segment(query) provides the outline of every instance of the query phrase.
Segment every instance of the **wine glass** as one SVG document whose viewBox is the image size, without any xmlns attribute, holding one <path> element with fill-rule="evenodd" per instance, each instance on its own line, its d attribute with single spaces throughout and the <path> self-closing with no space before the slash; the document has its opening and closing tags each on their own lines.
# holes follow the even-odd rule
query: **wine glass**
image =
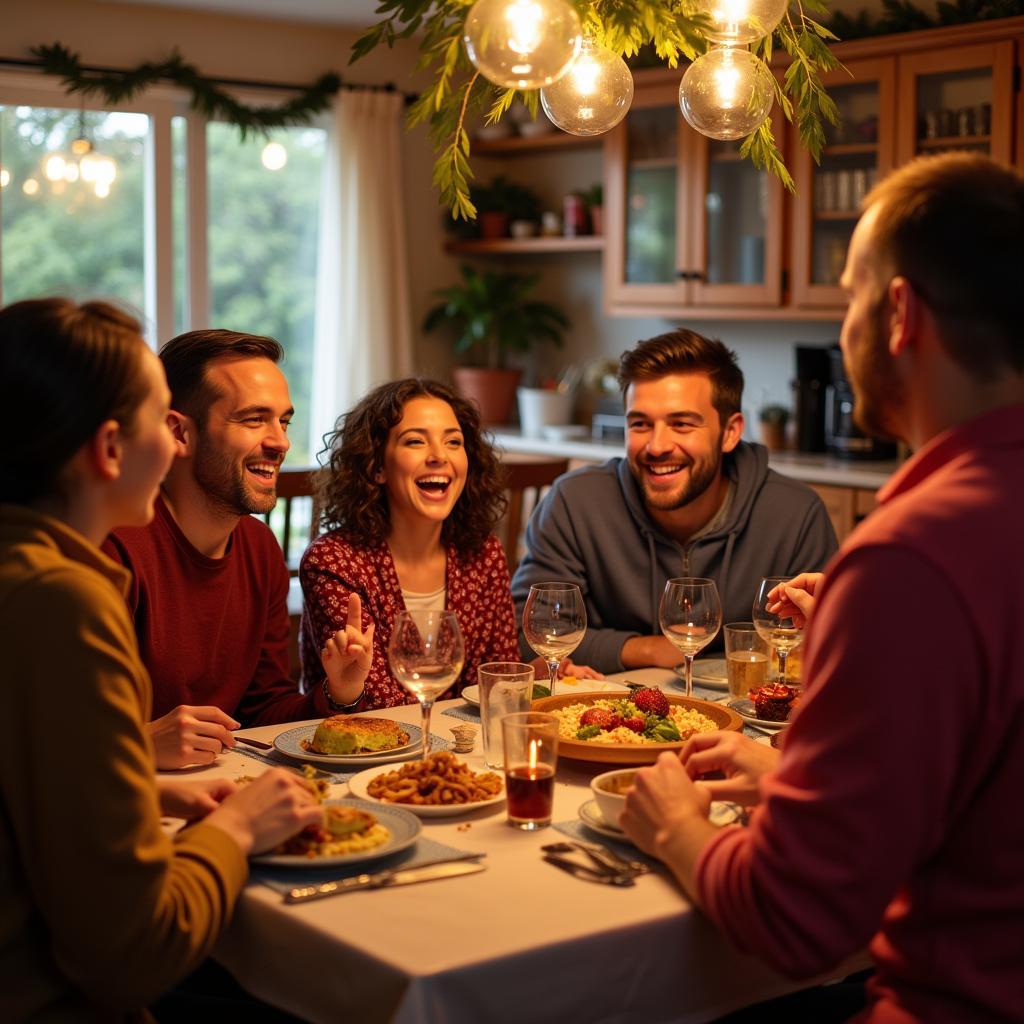
<svg viewBox="0 0 1024 1024">
<path fill-rule="evenodd" d="M 420 610 L 402 610 L 397 615 L 388 648 L 388 657 L 392 673 L 402 686 L 418 700 L 422 709 L 422 758 L 426 758 L 430 752 L 430 724 L 432 708 L 436 698 L 453 684 L 461 672 L 465 660 L 464 646 L 456 615 L 453 611 Z"/>
<path fill-rule="evenodd" d="M 574 651 L 582 641 L 586 632 L 587 618 L 582 594 L 578 585 L 558 582 L 532 584 L 523 613 L 523 632 L 528 643 L 535 653 L 544 659 L 549 670 L 551 695 L 555 694 L 555 683 L 560 662 Z"/>
<path fill-rule="evenodd" d="M 787 583 L 791 577 L 765 577 L 760 583 L 753 606 L 752 618 L 757 631 L 778 653 L 780 681 L 786 685 L 786 663 L 789 653 L 802 642 L 802 629 L 797 627 L 792 618 L 773 614 L 768 609 L 770 593 L 779 585 Z"/>
<path fill-rule="evenodd" d="M 688 699 L 692 696 L 692 667 L 694 656 L 712 641 L 719 631 L 722 620 L 721 604 L 715 581 L 704 578 L 674 578 L 667 581 L 659 607 L 659 623 L 664 636 L 683 654 L 685 670 L 685 694 Z"/>
</svg>

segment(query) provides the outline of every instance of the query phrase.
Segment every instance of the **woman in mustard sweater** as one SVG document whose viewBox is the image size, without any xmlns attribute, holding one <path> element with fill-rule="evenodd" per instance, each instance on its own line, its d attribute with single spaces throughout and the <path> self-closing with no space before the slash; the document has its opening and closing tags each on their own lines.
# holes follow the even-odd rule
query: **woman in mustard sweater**
<svg viewBox="0 0 1024 1024">
<path fill-rule="evenodd" d="M 172 459 L 172 440 L 166 425 L 169 396 L 161 365 L 142 340 L 139 323 L 107 304 L 47 299 L 20 302 L 0 311 L 0 380 L 5 381 L 8 435 L 0 468 L 0 625 L 4 666 L 0 678 L 0 1017 L 6 1020 L 115 1020 L 133 1017 L 202 961 L 227 923 L 247 874 L 247 854 L 266 850 L 320 818 L 320 809 L 296 776 L 275 769 L 237 793 L 233 782 L 157 784 L 152 748 L 142 726 L 149 718 L 151 692 L 124 599 L 129 574 L 103 555 L 98 546 L 113 527 L 147 523 L 158 487 Z M 172 840 L 160 826 L 161 813 L 201 820 Z"/>
</svg>

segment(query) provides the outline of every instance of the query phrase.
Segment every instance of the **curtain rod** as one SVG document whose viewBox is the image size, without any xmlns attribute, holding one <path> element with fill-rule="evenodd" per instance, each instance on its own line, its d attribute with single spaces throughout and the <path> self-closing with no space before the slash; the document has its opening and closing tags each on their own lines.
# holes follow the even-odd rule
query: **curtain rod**
<svg viewBox="0 0 1024 1024">
<path fill-rule="evenodd" d="M 304 92 L 309 86 L 291 83 L 262 81 L 246 79 L 204 76 L 207 81 L 215 84 L 234 87 Z M 342 81 L 340 88 L 347 91 L 401 92 L 393 82 L 378 84 L 362 84 Z M 0 65 L 28 68 L 41 68 L 45 66 L 43 61 L 36 59 L 20 59 L 0 56 Z M 82 64 L 81 71 L 99 74 L 129 74 L 126 69 L 113 67 Z M 418 99 L 418 95 L 414 93 L 400 92 L 407 105 Z"/>
</svg>

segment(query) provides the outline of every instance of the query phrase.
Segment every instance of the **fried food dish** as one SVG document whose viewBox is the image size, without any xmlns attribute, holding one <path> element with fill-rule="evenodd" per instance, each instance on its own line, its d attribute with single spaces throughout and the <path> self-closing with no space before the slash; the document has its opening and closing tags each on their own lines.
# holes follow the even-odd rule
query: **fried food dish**
<svg viewBox="0 0 1024 1024">
<path fill-rule="evenodd" d="M 374 778 L 367 787 L 368 793 L 375 798 L 391 803 L 435 806 L 469 804 L 486 800 L 501 795 L 502 779 L 494 772 L 473 772 L 466 764 L 459 762 L 449 751 L 438 751 L 426 759 L 404 763 L 400 769 L 384 773 Z"/>
<path fill-rule="evenodd" d="M 370 849 L 383 844 L 389 839 L 390 833 L 370 812 L 347 806 L 325 805 L 323 822 L 319 825 L 309 826 L 297 835 L 287 840 L 274 850 L 275 854 L 310 857 L 334 856 Z"/>
<path fill-rule="evenodd" d="M 340 714 L 326 719 L 317 727 L 311 742 L 303 740 L 302 747 L 318 754 L 333 755 L 349 755 L 367 752 L 380 752 L 399 748 L 409 743 L 409 735 L 397 722 L 385 719 Z"/>
</svg>

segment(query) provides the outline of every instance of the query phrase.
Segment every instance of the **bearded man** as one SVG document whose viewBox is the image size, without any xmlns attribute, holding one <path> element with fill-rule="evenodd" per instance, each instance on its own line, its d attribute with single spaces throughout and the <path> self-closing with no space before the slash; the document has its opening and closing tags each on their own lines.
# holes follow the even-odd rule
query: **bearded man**
<svg viewBox="0 0 1024 1024">
<path fill-rule="evenodd" d="M 326 716 L 330 712 L 321 689 L 303 696 L 288 676 L 288 574 L 280 547 L 267 525 L 252 517 L 275 507 L 278 470 L 289 448 L 287 432 L 293 413 L 286 379 L 277 365 L 284 352 L 274 339 L 224 330 L 204 330 L 186 333 L 168 342 L 160 352 L 172 396 L 168 425 L 176 443 L 176 457 L 162 487 L 152 522 L 147 527 L 118 529 L 105 543 L 105 551 L 132 571 L 133 580 L 128 598 L 143 660 L 153 680 L 153 721 L 149 725 L 159 769 L 211 762 L 224 748 L 234 746 L 231 730 L 243 725 L 268 724 Z"/>
<path fill-rule="evenodd" d="M 763 576 L 786 576 L 822 568 L 837 548 L 836 536 L 821 500 L 809 487 L 768 469 L 767 449 L 741 440 L 743 375 L 732 352 L 724 344 L 681 329 L 641 342 L 620 357 L 619 380 L 626 406 L 626 456 L 567 474 L 555 483 L 530 520 L 526 535 L 528 553 L 517 569 L 511 589 L 520 616 L 532 583 L 555 580 L 578 583 L 585 597 L 589 631 L 573 658 L 605 673 L 643 666 L 672 667 L 682 659 L 677 649 L 659 632 L 658 607 L 666 581 L 675 577 L 705 577 L 715 580 L 722 601 L 723 621 L 749 620 L 757 587 Z"/>
</svg>

